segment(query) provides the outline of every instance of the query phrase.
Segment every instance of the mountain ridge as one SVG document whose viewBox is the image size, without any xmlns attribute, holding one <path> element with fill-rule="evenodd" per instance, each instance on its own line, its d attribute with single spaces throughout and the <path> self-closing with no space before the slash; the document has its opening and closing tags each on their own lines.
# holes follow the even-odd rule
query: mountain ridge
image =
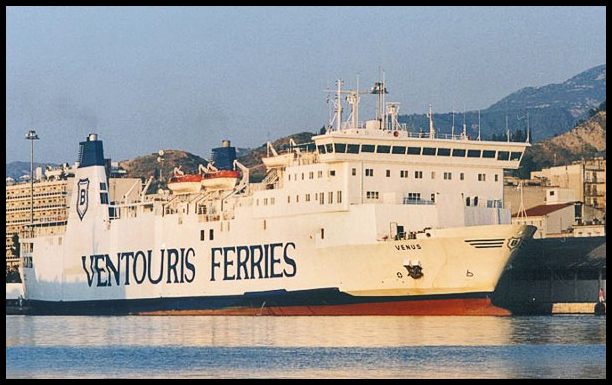
<svg viewBox="0 0 612 385">
<path fill-rule="evenodd" d="M 450 133 L 455 120 L 455 130 L 460 130 L 463 120 L 467 123 L 468 135 L 476 137 L 479 131 L 482 138 L 489 138 L 495 135 L 503 135 L 507 126 L 511 131 L 522 130 L 529 130 L 531 139 L 535 142 L 561 134 L 571 129 L 580 121 L 588 117 L 590 112 L 606 100 L 606 65 L 603 64 L 584 71 L 563 82 L 535 87 L 525 87 L 508 95 L 485 109 L 478 111 L 469 111 L 458 113 L 434 113 L 433 117 L 435 129 L 441 132 Z M 426 114 L 399 115 L 398 120 L 414 131 L 423 130 L 428 132 L 429 122 Z"/>
</svg>

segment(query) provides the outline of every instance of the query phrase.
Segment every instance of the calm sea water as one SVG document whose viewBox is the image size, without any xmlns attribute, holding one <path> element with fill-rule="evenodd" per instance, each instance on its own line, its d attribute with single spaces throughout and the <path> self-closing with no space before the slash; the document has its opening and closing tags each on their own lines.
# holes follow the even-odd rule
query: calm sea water
<svg viewBox="0 0 612 385">
<path fill-rule="evenodd" d="M 606 317 L 586 316 L 509 317 L 394 317 L 390 316 L 360 317 L 162 317 L 110 317 L 6 316 L 6 378 L 457 378 L 606 378 Z"/>
</svg>

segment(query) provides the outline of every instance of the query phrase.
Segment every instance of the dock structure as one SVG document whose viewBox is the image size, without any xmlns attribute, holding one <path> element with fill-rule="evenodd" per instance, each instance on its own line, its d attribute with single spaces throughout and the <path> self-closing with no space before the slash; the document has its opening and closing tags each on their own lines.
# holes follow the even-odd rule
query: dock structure
<svg viewBox="0 0 612 385">
<path fill-rule="evenodd" d="M 604 299 L 606 298 L 606 235 L 595 237 L 580 237 L 533 239 L 524 245 L 523 252 L 517 255 L 501 278 L 492 297 L 493 304 L 510 310 L 515 315 L 530 314 L 559 314 L 594 313 L 595 306 L 600 300 L 599 290 L 603 289 Z"/>
</svg>

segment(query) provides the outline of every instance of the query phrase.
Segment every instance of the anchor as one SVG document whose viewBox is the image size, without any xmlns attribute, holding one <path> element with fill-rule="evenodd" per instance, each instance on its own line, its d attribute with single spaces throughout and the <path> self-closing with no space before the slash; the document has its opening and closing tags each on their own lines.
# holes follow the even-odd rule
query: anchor
<svg viewBox="0 0 612 385">
<path fill-rule="evenodd" d="M 408 275 L 414 279 L 418 279 L 422 277 L 424 275 L 422 271 L 423 270 L 419 260 L 415 261 L 415 263 L 411 263 L 413 262 L 409 260 L 407 262 L 405 261 L 403 266 L 407 269 L 408 273 Z"/>
</svg>

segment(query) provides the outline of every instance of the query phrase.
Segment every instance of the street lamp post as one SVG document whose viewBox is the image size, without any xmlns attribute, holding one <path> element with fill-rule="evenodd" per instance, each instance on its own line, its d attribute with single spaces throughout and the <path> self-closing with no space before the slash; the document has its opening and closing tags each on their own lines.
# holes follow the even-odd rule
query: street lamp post
<svg viewBox="0 0 612 385">
<path fill-rule="evenodd" d="M 34 202 L 33 197 L 34 191 L 33 187 L 34 179 L 33 173 L 34 145 L 34 140 L 38 140 L 39 138 L 35 130 L 29 130 L 27 133 L 25 138 L 31 141 L 31 171 L 30 175 L 31 193 L 31 220 L 30 222 L 32 226 L 34 222 Z"/>
</svg>

